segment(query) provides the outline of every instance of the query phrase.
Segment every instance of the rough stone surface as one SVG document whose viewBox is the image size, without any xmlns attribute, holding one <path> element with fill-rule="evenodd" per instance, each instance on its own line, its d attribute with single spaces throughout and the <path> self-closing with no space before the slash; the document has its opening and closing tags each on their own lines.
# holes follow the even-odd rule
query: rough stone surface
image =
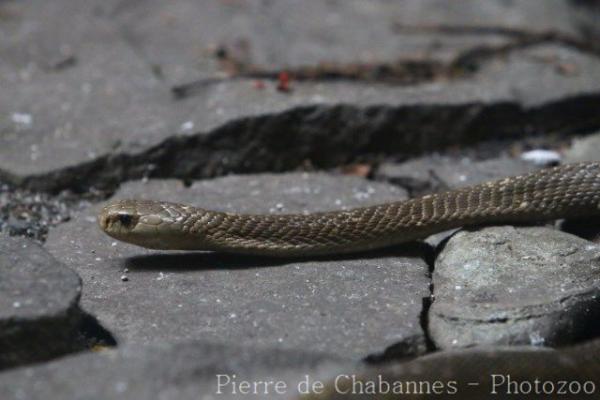
<svg viewBox="0 0 600 400">
<path fill-rule="evenodd" d="M 62 0 L 50 1 L 1 2 L 0 94 L 0 176 L 16 184 L 44 190 L 114 186 L 122 180 L 145 176 L 190 178 L 244 171 L 282 171 L 310 163 L 323 167 L 387 153 L 410 155 L 435 148 L 501 137 L 519 138 L 529 131 L 569 133 L 597 128 L 600 124 L 596 106 L 600 95 L 600 62 L 596 55 L 555 40 L 533 46 L 515 45 L 512 51 L 491 51 L 492 55 L 467 63 L 474 72 L 466 79 L 441 79 L 410 86 L 378 85 L 363 81 L 345 82 L 324 79 L 292 83 L 293 92 L 278 92 L 270 82 L 262 91 L 253 79 L 233 79 L 206 85 L 192 97 L 176 102 L 169 93 L 174 83 L 186 83 L 188 79 L 214 77 L 223 71 L 214 55 L 215 47 L 236 48 L 252 62 L 276 71 L 325 61 L 375 63 L 398 59 L 437 63 L 465 56 L 488 54 L 489 46 L 511 45 L 516 36 L 501 32 L 436 33 L 426 29 L 440 22 L 456 25 L 491 24 L 535 31 L 555 30 L 577 36 L 580 20 L 572 18 L 566 2 L 522 1 L 461 2 L 449 7 L 445 1 L 408 1 L 399 6 L 385 1 L 365 2 L 316 2 L 309 6 L 293 0 L 266 4 L 258 1 L 229 4 L 222 2 L 200 3 L 191 0 L 136 2 Z M 397 32 L 397 24 L 421 26 L 425 31 Z M 69 9 L 70 24 L 60 24 L 65 9 Z"/>
<path fill-rule="evenodd" d="M 114 241 L 99 230 L 95 221 L 99 205 L 51 232 L 46 245 L 53 254 L 78 272 L 84 281 L 83 307 L 97 317 L 104 326 L 125 343 L 172 342 L 200 338 L 234 343 L 307 349 L 358 358 L 383 352 L 389 345 L 410 343 L 402 351 L 409 354 L 423 350 L 424 338 L 420 323 L 423 299 L 429 296 L 428 268 L 418 246 L 346 258 L 309 261 L 248 258 L 207 253 L 167 253 L 153 252 Z M 395 187 L 351 177 L 296 173 L 278 175 L 234 176 L 198 182 L 186 189 L 179 181 L 159 181 L 137 182 L 125 185 L 115 197 L 153 198 L 195 204 L 205 208 L 229 211 L 280 213 L 340 209 L 401 199 L 406 194 Z"/>
<path fill-rule="evenodd" d="M 350 371 L 358 368 L 352 362 L 319 354 L 300 351 L 286 351 L 264 348 L 250 348 L 231 345 L 226 346 L 199 342 L 155 346 L 127 345 L 117 349 L 68 357 L 44 365 L 20 369 L 0 375 L 0 390 L 3 400 L 30 399 L 123 399 L 200 400 L 237 398 L 266 399 L 288 399 L 297 397 L 299 384 L 309 375 L 311 385 L 314 380 L 327 381 L 341 371 Z M 253 387 L 244 389 L 239 386 L 240 381 L 272 381 L 265 394 L 264 384 Z M 219 387 L 217 374 L 227 375 L 237 383 L 234 389 L 231 385 Z M 274 382 L 285 382 L 285 389 L 281 389 L 279 395 L 274 388 Z M 249 394 L 240 394 L 239 390 L 250 390 Z"/>
<path fill-rule="evenodd" d="M 600 131 L 593 134 L 573 140 L 572 145 L 565 151 L 564 162 L 575 162 L 600 161 Z M 592 217 L 578 220 L 566 220 L 561 223 L 561 229 L 565 231 L 576 235 L 600 244 L 600 217 Z"/>
<path fill-rule="evenodd" d="M 76 339 L 82 318 L 78 305 L 81 287 L 80 279 L 75 273 L 59 263 L 54 258 L 38 245 L 26 239 L 12 238 L 2 234 L 0 238 L 0 350 L 0 369 L 30 362 L 40 361 L 73 351 L 78 343 Z"/>
<path fill-rule="evenodd" d="M 565 151 L 565 162 L 575 162 L 596 161 L 600 161 L 600 132 L 580 138 L 574 140 L 570 148 Z"/>
<path fill-rule="evenodd" d="M 380 166 L 374 176 L 379 180 L 391 182 L 407 189 L 413 195 L 419 195 L 432 192 L 469 186 L 484 182 L 534 171 L 536 167 L 532 164 L 521 160 L 508 157 L 502 157 L 480 161 L 465 157 L 459 158 L 436 154 L 422 157 L 402 163 L 387 163 Z"/>
<path fill-rule="evenodd" d="M 338 379 L 337 385 L 333 382 L 328 383 L 329 390 L 320 396 L 310 396 L 309 399 L 329 400 L 349 398 L 344 393 L 357 388 L 371 388 L 371 391 L 363 389 L 361 395 L 351 396 L 358 399 L 371 399 L 392 398 L 412 399 L 433 398 L 456 398 L 477 400 L 485 398 L 566 398 L 571 399 L 594 398 L 599 393 L 597 378 L 600 371 L 600 340 L 594 340 L 581 345 L 553 350 L 524 346 L 504 347 L 498 346 L 437 352 L 406 362 L 372 368 L 356 375 L 356 379 Z M 386 382 L 390 385 L 386 392 L 386 387 L 378 382 Z"/>
<path fill-rule="evenodd" d="M 598 335 L 600 264 L 600 246 L 566 233 L 543 227 L 516 227 L 500 226 L 487 228 L 477 231 L 461 231 L 451 238 L 437 258 L 433 275 L 434 301 L 429 313 L 429 334 L 436 346 L 440 348 L 461 347 L 489 344 L 511 345 L 520 344 L 547 346 L 562 345 Z"/>
</svg>

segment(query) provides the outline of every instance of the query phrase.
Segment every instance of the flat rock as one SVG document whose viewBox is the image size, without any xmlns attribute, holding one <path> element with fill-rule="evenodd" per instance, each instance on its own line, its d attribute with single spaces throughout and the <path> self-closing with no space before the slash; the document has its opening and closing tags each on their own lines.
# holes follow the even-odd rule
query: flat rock
<svg viewBox="0 0 600 400">
<path fill-rule="evenodd" d="M 449 189 L 454 189 L 474 185 L 484 182 L 522 174 L 534 171 L 536 166 L 523 160 L 507 157 L 502 157 L 485 160 L 474 160 L 468 157 L 460 158 L 435 154 L 417 158 L 401 163 L 387 163 L 380 165 L 374 176 L 379 180 L 391 182 L 409 190 L 413 195 L 417 195 Z"/>
<path fill-rule="evenodd" d="M 38 245 L 29 240 L 0 235 L 0 349 L 0 369 L 31 362 L 42 361 L 76 350 L 78 332 L 82 318 L 78 305 L 81 287 L 81 283 L 77 274 L 60 263 Z"/>
<path fill-rule="evenodd" d="M 357 154 L 414 154 L 441 147 L 495 138 L 521 137 L 524 131 L 573 133 L 599 126 L 597 103 L 600 93 L 600 62 L 596 56 L 555 41 L 533 46 L 521 46 L 475 65 L 475 73 L 464 79 L 429 80 L 417 85 L 376 85 L 367 81 L 308 80 L 292 82 L 292 92 L 277 92 L 274 81 L 259 90 L 254 79 L 234 79 L 209 83 L 191 97 L 178 101 L 171 97 L 172 86 L 196 79 L 220 77 L 224 72 L 214 54 L 219 46 L 238 48 L 253 63 L 275 71 L 327 62 L 368 64 L 400 59 L 439 64 L 487 46 L 504 45 L 514 40 L 514 35 L 490 32 L 435 33 L 428 28 L 443 21 L 452 25 L 493 24 L 537 31 L 553 29 L 576 35 L 580 21 L 571 20 L 570 5 L 561 2 L 527 1 L 464 2 L 448 7 L 444 1 L 409 1 L 401 7 L 386 1 L 303 4 L 290 0 L 267 5 L 261 2 L 203 4 L 191 0 L 136 2 L 60 0 L 53 2 L 27 1 L 0 4 L 2 18 L 0 52 L 0 109 L 5 110 L 0 122 L 0 177 L 21 186 L 52 191 L 68 188 L 86 189 L 92 186 L 116 186 L 120 181 L 144 176 L 190 178 L 213 176 L 234 172 L 290 170 L 308 162 L 320 167 L 336 166 L 354 160 Z M 416 32 L 397 31 L 398 24 L 424 27 Z M 65 9 L 69 9 L 71 23 L 61 25 Z"/>
<path fill-rule="evenodd" d="M 446 398 L 458 396 L 462 399 L 479 399 L 492 397 L 507 398 L 513 397 L 526 398 L 567 398 L 572 399 L 591 398 L 598 394 L 597 377 L 600 372 L 600 340 L 596 339 L 580 345 L 558 349 L 543 349 L 530 346 L 494 346 L 440 351 L 405 362 L 373 367 L 355 375 L 354 379 L 343 376 L 327 383 L 328 390 L 324 395 L 308 397 L 312 399 L 329 400 L 349 398 L 345 393 L 362 391 L 360 399 L 379 399 L 386 394 L 391 398 L 419 399 L 424 396 Z"/>
<path fill-rule="evenodd" d="M 460 231 L 450 239 L 436 260 L 433 281 L 435 299 L 429 313 L 429 334 L 436 346 L 442 348 L 497 344 L 502 345 L 525 344 L 543 346 L 563 345 L 598 335 L 600 268 L 600 246 L 567 233 L 543 227 L 523 227 L 497 226 L 474 231 Z"/>
<path fill-rule="evenodd" d="M 399 343 L 411 343 L 403 352 L 410 353 L 423 351 L 424 337 L 419 321 L 423 299 L 429 296 L 428 269 L 419 246 L 336 259 L 296 260 L 263 259 L 207 253 L 155 252 L 114 241 L 99 230 L 95 220 L 100 204 L 50 232 L 46 245 L 50 252 L 77 271 L 82 277 L 84 284 L 82 304 L 122 341 L 135 343 L 168 342 L 201 339 L 217 340 L 235 344 L 262 345 L 311 350 L 358 358 L 383 352 L 387 347 Z M 150 198 L 190 203 L 209 209 L 256 213 L 278 213 L 341 209 L 406 198 L 406 194 L 398 188 L 354 177 L 295 173 L 235 176 L 197 182 L 187 188 L 180 182 L 172 180 L 127 183 L 114 198 Z"/>
<path fill-rule="evenodd" d="M 573 140 L 571 147 L 565 151 L 565 162 L 572 162 L 600 161 L 600 132 L 596 132 L 596 133 L 579 138 Z"/>
<path fill-rule="evenodd" d="M 311 384 L 316 380 L 326 381 L 342 369 L 351 370 L 357 368 L 351 362 L 309 352 L 266 349 L 194 342 L 158 346 L 127 345 L 118 349 L 67 357 L 60 360 L 33 367 L 20 369 L 0 374 L 0 388 L 3 400 L 33 399 L 126 399 L 197 400 L 241 398 L 262 399 L 288 399 L 298 397 L 299 385 L 308 376 Z M 239 384 L 244 381 L 255 382 L 272 382 L 268 387 L 260 384 L 245 388 Z M 282 382 L 277 390 L 274 386 L 276 382 Z M 227 379 L 237 384 L 225 384 Z M 239 390 L 249 390 L 245 394 Z"/>
</svg>

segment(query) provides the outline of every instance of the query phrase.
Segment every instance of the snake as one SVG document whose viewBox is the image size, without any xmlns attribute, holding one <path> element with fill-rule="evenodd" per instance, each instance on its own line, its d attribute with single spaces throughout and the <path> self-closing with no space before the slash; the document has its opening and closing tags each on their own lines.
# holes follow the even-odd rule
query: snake
<svg viewBox="0 0 600 400">
<path fill-rule="evenodd" d="M 135 199 L 118 200 L 104 206 L 98 216 L 99 225 L 106 234 L 121 241 L 151 249 L 170 250 L 196 250 L 280 257 L 293 257 L 341 254 L 366 251 L 423 239 L 433 234 L 456 228 L 473 226 L 538 222 L 567 218 L 579 218 L 600 215 L 600 162 L 585 162 L 540 169 L 523 175 L 508 177 L 471 186 L 382 204 L 351 209 L 303 214 L 246 214 L 209 210 L 191 205 L 162 201 Z"/>
</svg>

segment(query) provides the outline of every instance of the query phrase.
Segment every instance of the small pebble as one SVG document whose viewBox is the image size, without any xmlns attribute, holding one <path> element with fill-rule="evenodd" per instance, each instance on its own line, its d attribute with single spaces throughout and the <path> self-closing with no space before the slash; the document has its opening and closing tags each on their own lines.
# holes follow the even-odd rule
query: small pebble
<svg viewBox="0 0 600 400">
<path fill-rule="evenodd" d="M 561 161 L 561 157 L 559 153 L 555 151 L 539 149 L 528 151 L 521 154 L 521 160 L 532 163 L 535 165 L 542 166 L 558 165 Z"/>
<path fill-rule="evenodd" d="M 125 282 L 129 281 L 129 279 L 127 275 L 122 275 L 121 277 L 121 281 Z"/>
</svg>

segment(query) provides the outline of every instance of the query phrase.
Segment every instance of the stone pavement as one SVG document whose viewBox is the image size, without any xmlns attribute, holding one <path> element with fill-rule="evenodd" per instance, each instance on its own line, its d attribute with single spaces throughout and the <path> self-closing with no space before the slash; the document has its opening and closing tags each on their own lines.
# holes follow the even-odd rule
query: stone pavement
<svg viewBox="0 0 600 400">
<path fill-rule="evenodd" d="M 330 382 L 342 374 L 392 379 L 471 379 L 476 373 L 532 361 L 530 369 L 513 369 L 515 376 L 593 377 L 600 367 L 588 359 L 589 371 L 571 364 L 597 355 L 600 264 L 598 219 L 525 227 L 502 226 L 445 232 L 423 241 L 360 255 L 294 260 L 278 260 L 207 253 L 155 252 L 116 242 L 99 231 L 94 217 L 106 200 L 120 198 L 161 198 L 223 211 L 274 214 L 336 210 L 398 200 L 535 170 L 540 167 L 520 158 L 526 150 L 553 149 L 564 162 L 600 160 L 600 56 L 597 2 L 542 0 L 448 2 L 444 0 L 369 1 L 113 0 L 2 0 L 0 4 L 0 226 L 0 387 L 1 399 L 71 398 L 200 399 L 251 397 L 233 383 L 219 395 L 217 375 L 240 381 L 281 381 L 289 390 L 251 393 L 257 398 L 296 398 L 302 381 Z"/>
</svg>

